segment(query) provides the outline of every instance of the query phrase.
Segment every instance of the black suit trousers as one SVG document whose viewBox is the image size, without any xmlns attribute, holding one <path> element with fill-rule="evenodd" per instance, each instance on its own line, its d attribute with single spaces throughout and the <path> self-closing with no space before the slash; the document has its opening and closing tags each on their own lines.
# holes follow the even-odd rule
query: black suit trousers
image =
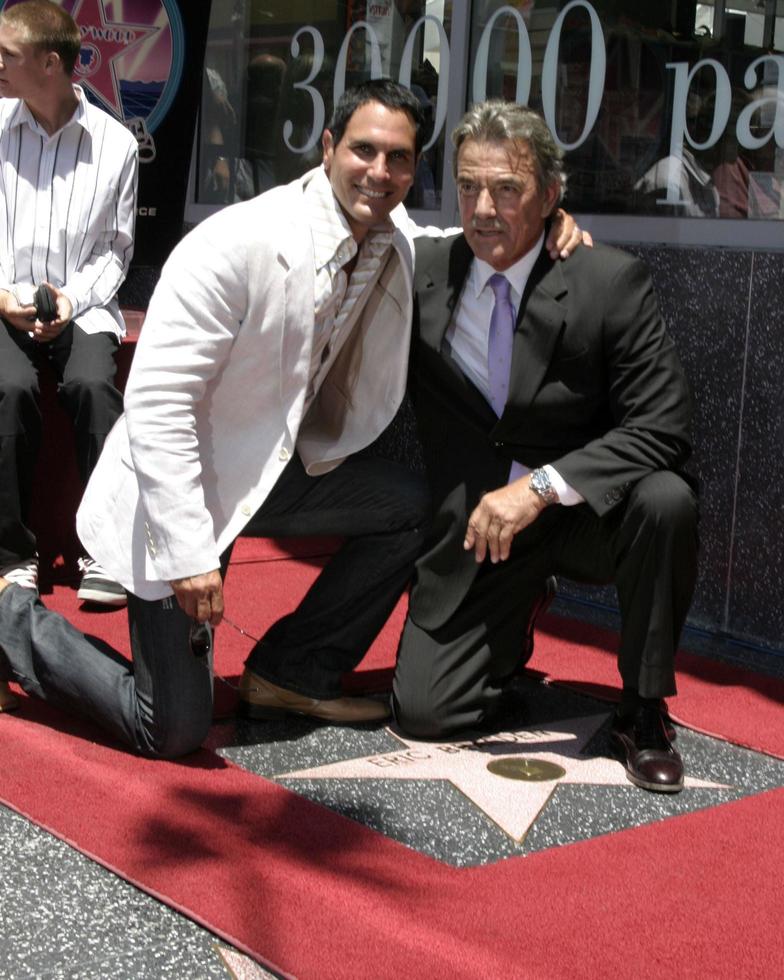
<svg viewBox="0 0 784 980">
<path fill-rule="evenodd" d="M 39 390 L 38 374 L 45 361 L 55 372 L 58 399 L 74 423 L 77 463 L 81 480 L 85 485 L 100 454 L 106 437 L 122 411 L 122 396 L 113 383 L 116 371 L 115 354 L 119 345 L 117 337 L 110 333 L 86 334 L 71 321 L 52 342 L 39 343 L 3 320 L 0 324 L 0 568 L 32 558 L 36 550 L 35 537 L 27 523 L 36 460 L 40 445 L 43 420 L 38 402 Z"/>
<path fill-rule="evenodd" d="M 341 676 L 356 667 L 385 623 L 412 576 L 416 558 L 421 553 L 430 502 L 423 477 L 399 463 L 365 454 L 348 458 L 334 470 L 320 477 L 308 477 L 298 457 L 293 457 L 261 508 L 242 532 L 247 536 L 296 536 L 335 535 L 345 537 L 342 547 L 329 561 L 294 611 L 278 620 L 257 643 L 246 662 L 249 669 L 277 685 L 316 698 L 335 698 L 341 696 Z"/>
<path fill-rule="evenodd" d="M 405 731 L 425 738 L 447 735 L 485 723 L 497 709 L 503 687 L 520 662 L 531 607 L 548 575 L 559 575 L 582 582 L 617 585 L 622 621 L 618 666 L 623 685 L 645 697 L 663 697 L 675 694 L 674 655 L 693 593 L 696 576 L 697 532 L 697 504 L 695 494 L 683 479 L 671 472 L 656 472 L 638 482 L 623 503 L 601 518 L 586 504 L 571 507 L 553 506 L 542 512 L 537 520 L 516 537 L 509 560 L 493 565 L 487 559 L 457 611 L 438 629 L 426 630 L 409 615 L 401 642 L 394 684 L 394 701 L 397 720 Z"/>
</svg>

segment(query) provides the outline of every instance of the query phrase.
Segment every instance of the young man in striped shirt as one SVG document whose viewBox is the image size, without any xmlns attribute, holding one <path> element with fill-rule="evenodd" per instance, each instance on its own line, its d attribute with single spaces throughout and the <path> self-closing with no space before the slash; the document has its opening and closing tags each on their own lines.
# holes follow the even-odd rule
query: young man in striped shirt
<svg viewBox="0 0 784 980">
<path fill-rule="evenodd" d="M 0 13 L 0 278 L 0 574 L 10 581 L 36 590 L 38 573 L 35 537 L 27 525 L 35 461 L 41 438 L 42 419 L 37 400 L 39 366 L 48 361 L 56 374 L 58 398 L 74 422 L 79 473 L 86 484 L 108 433 L 122 410 L 122 398 L 113 383 L 116 368 L 114 356 L 125 329 L 116 296 L 132 255 L 138 169 L 137 143 L 127 129 L 105 112 L 89 104 L 81 88 L 72 84 L 71 75 L 81 47 L 80 30 L 69 14 L 51 0 L 27 0 Z M 124 605 L 125 591 L 85 554 L 79 598 L 114 605 Z M 54 306 L 51 320 L 34 301 L 35 288 L 45 283 Z"/>
</svg>

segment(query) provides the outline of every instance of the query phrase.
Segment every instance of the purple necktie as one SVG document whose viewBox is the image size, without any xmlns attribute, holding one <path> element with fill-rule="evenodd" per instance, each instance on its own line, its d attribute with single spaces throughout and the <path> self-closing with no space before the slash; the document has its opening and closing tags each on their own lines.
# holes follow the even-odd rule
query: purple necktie
<svg viewBox="0 0 784 980">
<path fill-rule="evenodd" d="M 490 277 L 489 282 L 495 297 L 488 338 L 488 375 L 490 403 L 497 416 L 501 416 L 507 401 L 509 385 L 513 341 L 516 317 L 510 294 L 510 282 L 504 275 L 497 273 Z"/>
</svg>

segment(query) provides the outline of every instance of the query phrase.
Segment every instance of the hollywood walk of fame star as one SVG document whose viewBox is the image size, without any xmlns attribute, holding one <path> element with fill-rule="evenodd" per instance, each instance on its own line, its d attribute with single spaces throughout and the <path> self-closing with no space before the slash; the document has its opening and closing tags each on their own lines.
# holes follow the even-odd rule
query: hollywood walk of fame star
<svg viewBox="0 0 784 980">
<path fill-rule="evenodd" d="M 232 948 L 216 945 L 215 950 L 222 963 L 227 969 L 234 980 L 274 980 L 274 975 L 265 970 L 249 957 Z"/>
<path fill-rule="evenodd" d="M 79 25 L 82 36 L 82 48 L 76 67 L 76 74 L 82 84 L 89 88 L 118 119 L 124 119 L 115 60 L 129 52 L 152 34 L 156 33 L 161 28 L 107 21 L 103 0 L 79 0 L 71 15 Z"/>
<path fill-rule="evenodd" d="M 437 743 L 408 740 L 393 728 L 386 729 L 402 746 L 401 750 L 357 758 L 276 775 L 280 779 L 338 779 L 447 780 L 512 838 L 520 843 L 558 786 L 571 783 L 629 787 L 630 791 L 639 792 L 626 778 L 623 766 L 612 758 L 583 756 L 582 751 L 607 718 L 605 714 L 549 722 L 547 728 L 522 728 L 481 737 L 473 740 Z M 686 788 L 706 787 L 719 788 L 721 784 L 686 777 Z"/>
</svg>

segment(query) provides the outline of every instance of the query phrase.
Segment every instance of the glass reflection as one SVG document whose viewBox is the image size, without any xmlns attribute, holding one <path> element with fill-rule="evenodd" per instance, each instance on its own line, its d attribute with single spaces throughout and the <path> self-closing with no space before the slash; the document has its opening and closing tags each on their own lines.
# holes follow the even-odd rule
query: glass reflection
<svg viewBox="0 0 784 980">
<path fill-rule="evenodd" d="M 439 72 L 443 48 L 448 48 L 452 5 L 446 0 L 384 0 L 312 3 L 305 0 L 213 0 L 203 88 L 198 159 L 197 203 L 224 204 L 243 199 L 300 176 L 321 161 L 321 133 L 330 115 L 335 96 L 348 86 L 373 75 L 385 75 L 407 83 L 423 104 L 432 128 L 437 116 L 439 98 L 446 98 L 444 85 L 439 93 Z M 440 208 L 444 145 L 443 123 L 435 141 L 422 155 L 407 205 L 435 210 Z"/>
<path fill-rule="evenodd" d="M 570 3 L 551 0 L 520 0 L 511 4 L 492 0 L 473 6 L 471 38 L 472 93 L 494 97 L 521 98 L 521 90 L 530 105 L 544 111 L 567 153 L 569 176 L 568 207 L 576 211 L 708 217 L 784 218 L 782 183 L 784 171 L 784 1 L 733 0 L 731 10 L 725 4 L 615 0 Z M 604 43 L 599 48 L 594 27 L 598 19 Z"/>
</svg>

